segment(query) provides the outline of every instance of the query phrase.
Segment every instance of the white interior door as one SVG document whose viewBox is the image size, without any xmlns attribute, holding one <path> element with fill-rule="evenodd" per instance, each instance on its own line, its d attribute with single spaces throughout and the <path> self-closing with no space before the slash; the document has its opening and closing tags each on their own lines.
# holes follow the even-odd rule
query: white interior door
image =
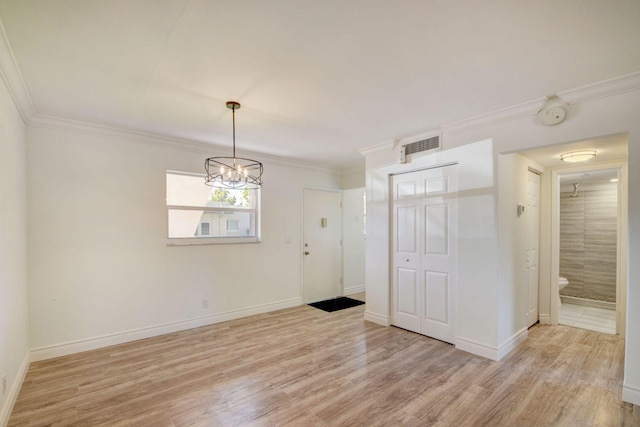
<svg viewBox="0 0 640 427">
<path fill-rule="evenodd" d="M 533 325 L 538 321 L 539 281 L 539 252 L 540 216 L 539 212 L 541 176 L 529 170 L 527 184 L 527 204 L 524 213 L 527 224 L 527 232 L 526 273 L 528 289 L 528 301 L 526 317 L 528 327 Z"/>
<path fill-rule="evenodd" d="M 341 278 L 342 264 L 341 236 L 342 232 L 341 193 L 337 192 L 304 189 L 303 213 L 303 299 L 305 303 L 309 303 L 334 298 L 342 293 Z"/>
<path fill-rule="evenodd" d="M 422 289 L 420 277 L 420 251 L 419 247 L 422 224 L 419 217 L 421 200 L 419 187 L 420 185 L 419 172 L 394 176 L 393 181 L 394 202 L 393 207 L 393 253 L 392 324 L 421 334 L 421 318 L 419 303 L 422 299 Z"/>
<path fill-rule="evenodd" d="M 457 279 L 457 166 L 448 166 L 393 176 L 393 261 L 392 324 L 448 342 L 453 342 L 455 337 L 455 310 Z"/>
</svg>

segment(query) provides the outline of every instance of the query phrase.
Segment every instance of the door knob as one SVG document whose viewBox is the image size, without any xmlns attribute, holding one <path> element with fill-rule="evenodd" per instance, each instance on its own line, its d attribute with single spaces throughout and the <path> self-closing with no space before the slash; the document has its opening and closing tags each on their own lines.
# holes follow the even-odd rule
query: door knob
<svg viewBox="0 0 640 427">
<path fill-rule="evenodd" d="M 304 254 L 305 255 L 309 255 L 310 254 L 309 251 L 305 251 Z"/>
</svg>

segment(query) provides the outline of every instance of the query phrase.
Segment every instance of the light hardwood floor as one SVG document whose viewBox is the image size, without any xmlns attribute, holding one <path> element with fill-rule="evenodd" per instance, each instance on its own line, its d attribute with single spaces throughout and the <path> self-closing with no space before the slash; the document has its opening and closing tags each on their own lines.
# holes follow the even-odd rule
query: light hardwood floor
<svg viewBox="0 0 640 427">
<path fill-rule="evenodd" d="M 8 425 L 12 426 L 73 425 L 192 426 L 262 426 L 281 425 L 304 426 L 394 426 L 398 425 L 485 426 L 640 426 L 640 407 L 621 402 L 624 340 L 616 336 L 562 326 L 534 325 L 527 340 L 499 363 L 464 353 L 445 343 L 393 327 L 385 328 L 363 320 L 364 305 L 330 314 L 307 306 L 303 306 L 31 364 Z"/>
</svg>

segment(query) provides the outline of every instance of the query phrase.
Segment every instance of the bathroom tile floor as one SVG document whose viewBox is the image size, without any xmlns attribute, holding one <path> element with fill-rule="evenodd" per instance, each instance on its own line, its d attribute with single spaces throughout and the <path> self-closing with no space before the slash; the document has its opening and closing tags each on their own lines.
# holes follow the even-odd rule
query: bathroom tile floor
<svg viewBox="0 0 640 427">
<path fill-rule="evenodd" d="M 560 306 L 559 313 L 559 324 L 600 332 L 612 334 L 616 334 L 616 311 L 594 307 L 584 306 L 566 303 L 564 303 Z"/>
</svg>

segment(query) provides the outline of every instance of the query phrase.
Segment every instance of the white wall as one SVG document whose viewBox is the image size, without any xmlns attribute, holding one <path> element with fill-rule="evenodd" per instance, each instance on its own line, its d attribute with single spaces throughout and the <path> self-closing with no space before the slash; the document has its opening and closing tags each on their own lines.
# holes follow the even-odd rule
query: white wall
<svg viewBox="0 0 640 427">
<path fill-rule="evenodd" d="M 343 245 L 343 286 L 344 294 L 347 295 L 365 291 L 365 245 L 364 222 L 364 199 L 365 187 L 343 190 L 343 215 L 342 219 L 343 229 L 342 237 Z"/>
<path fill-rule="evenodd" d="M 364 166 L 360 167 L 356 167 L 345 170 L 342 172 L 341 181 L 341 188 L 345 190 L 350 189 L 362 188 L 365 187 L 365 170 Z"/>
<path fill-rule="evenodd" d="M 527 215 L 518 217 L 517 212 L 517 206 L 520 202 L 526 206 L 528 199 L 528 172 L 530 168 L 539 172 L 545 172 L 543 167 L 520 155 L 514 153 L 499 156 L 498 161 L 500 178 L 498 182 L 499 198 L 498 214 L 499 232 L 499 258 L 498 273 L 499 281 L 498 304 L 499 310 L 498 337 L 498 348 L 508 347 L 511 342 L 517 339 L 518 334 L 526 334 L 527 327 L 526 316 L 528 301 L 528 279 L 526 271 L 526 256 L 528 237 Z"/>
<path fill-rule="evenodd" d="M 27 263 L 27 238 L 26 169 L 26 154 L 25 125 L 0 74 L 0 377 L 6 376 L 7 389 L 3 394 L 0 384 L 0 425 L 4 425 L 7 421 L 11 409 L 29 362 Z"/>
<path fill-rule="evenodd" d="M 474 213 L 475 226 L 460 230 L 461 239 L 467 239 L 467 249 L 476 249 L 477 259 L 464 257 L 461 248 L 460 267 L 459 313 L 465 313 L 460 322 L 459 335 L 467 341 L 480 344 L 475 349 L 479 355 L 483 348 L 498 356 L 503 356 L 509 349 L 509 338 L 517 336 L 520 328 L 513 314 L 520 311 L 520 290 L 513 280 L 513 272 L 517 271 L 517 259 L 500 260 L 497 254 L 504 254 L 513 243 L 505 239 L 511 238 L 510 222 L 496 221 L 496 217 L 502 218 L 513 210 L 509 203 L 502 204 L 494 198 L 500 194 L 499 181 L 513 176 L 501 176 L 496 167 L 500 154 L 521 151 L 537 147 L 583 140 L 596 137 L 628 132 L 629 136 L 629 267 L 624 395 L 624 399 L 640 404 L 640 333 L 640 264 L 632 261 L 640 259 L 640 192 L 632 190 L 640 187 L 640 89 L 638 74 L 619 79 L 560 93 L 560 97 L 570 102 L 567 120 L 558 126 L 543 126 L 535 115 L 540 106 L 533 103 L 467 122 L 442 128 L 444 153 L 484 140 L 493 140 L 492 156 L 484 162 L 478 162 L 473 166 L 461 166 L 459 171 L 493 178 L 492 182 L 476 191 L 477 202 L 482 195 L 487 198 L 482 210 Z M 399 168 L 390 166 L 398 160 L 398 150 L 387 144 L 364 151 L 367 163 L 368 226 L 366 267 L 367 283 L 367 319 L 383 323 L 389 319 L 388 229 L 387 171 Z M 542 298 L 549 299 L 550 270 L 541 268 L 541 285 L 546 284 L 540 291 Z M 481 297 L 475 301 L 467 296 L 465 292 Z M 415 168 L 420 165 L 414 161 L 406 168 Z M 547 220 L 543 218 L 542 227 L 549 226 Z M 463 326 L 472 318 L 474 325 Z M 548 310 L 547 304 L 541 304 L 541 310 Z M 486 305 L 482 310 L 474 305 Z M 460 211 L 464 216 L 464 208 L 461 204 Z M 543 188 L 550 183 L 542 181 Z M 550 243 L 541 240 L 541 246 Z"/>
<path fill-rule="evenodd" d="M 54 128 L 59 124 L 40 126 L 37 122 L 28 129 L 29 193 L 30 332 L 34 358 L 39 359 L 205 324 L 301 303 L 301 233 L 302 192 L 304 187 L 340 188 L 340 176 L 325 170 L 288 165 L 266 159 L 262 195 L 262 244 L 166 246 L 167 214 L 165 206 L 165 170 L 202 172 L 204 160 L 212 152 L 195 145 L 182 145 L 139 139 L 123 134 Z"/>
<path fill-rule="evenodd" d="M 637 191 L 640 187 L 640 121 L 637 120 L 640 115 L 640 102 L 637 102 L 635 111 L 636 125 L 630 133 L 628 164 L 628 222 L 629 226 L 628 233 L 629 250 L 628 255 L 628 272 L 626 334 L 625 363 L 625 370 L 623 388 L 623 400 L 640 406 L 640 261 L 640 191 Z"/>
</svg>

